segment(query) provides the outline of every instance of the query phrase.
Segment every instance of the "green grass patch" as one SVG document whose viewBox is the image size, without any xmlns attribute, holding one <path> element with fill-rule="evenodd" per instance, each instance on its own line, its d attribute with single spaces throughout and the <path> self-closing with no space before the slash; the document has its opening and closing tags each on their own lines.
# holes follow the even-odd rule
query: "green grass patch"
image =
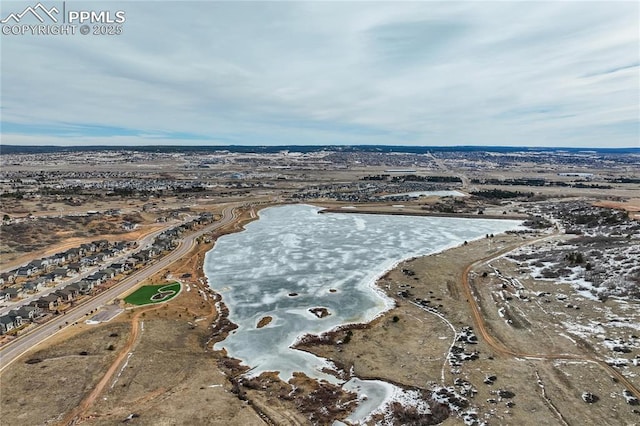
<svg viewBox="0 0 640 426">
<path fill-rule="evenodd" d="M 147 285 L 140 288 L 131 294 L 124 298 L 124 302 L 135 305 L 142 305 L 158 303 L 167 301 L 173 298 L 180 292 L 181 285 L 178 281 L 170 284 L 152 285 Z"/>
</svg>

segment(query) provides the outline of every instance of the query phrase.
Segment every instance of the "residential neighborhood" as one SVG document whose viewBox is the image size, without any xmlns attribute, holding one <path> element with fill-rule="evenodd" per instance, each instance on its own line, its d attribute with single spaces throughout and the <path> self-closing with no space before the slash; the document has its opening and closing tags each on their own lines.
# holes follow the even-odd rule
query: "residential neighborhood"
<svg viewBox="0 0 640 426">
<path fill-rule="evenodd" d="M 161 255 L 175 248 L 181 235 L 199 225 L 213 223 L 213 215 L 204 213 L 192 221 L 180 224 L 157 235 L 149 247 L 139 247 L 138 243 L 129 241 L 110 242 L 106 240 L 93 241 L 41 259 L 31 261 L 28 264 L 0 274 L 0 334 L 14 333 L 30 324 L 45 321 L 53 315 L 62 314 L 84 297 L 100 293 L 116 282 L 118 277 L 145 266 Z"/>
</svg>

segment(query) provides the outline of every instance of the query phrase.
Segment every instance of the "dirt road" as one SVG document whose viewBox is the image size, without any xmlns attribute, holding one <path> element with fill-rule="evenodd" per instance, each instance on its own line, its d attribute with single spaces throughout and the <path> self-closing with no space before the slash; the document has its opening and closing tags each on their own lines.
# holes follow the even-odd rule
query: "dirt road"
<svg viewBox="0 0 640 426">
<path fill-rule="evenodd" d="M 597 359 L 590 357 L 571 354 L 548 354 L 526 353 L 515 351 L 509 348 L 491 334 L 486 326 L 480 307 L 473 293 L 469 278 L 470 271 L 478 266 L 496 259 L 520 247 L 536 243 L 546 239 L 551 239 L 559 234 L 557 231 L 550 235 L 538 238 L 513 245 L 503 249 L 496 253 L 472 263 L 467 266 L 462 275 L 461 282 L 462 288 L 469 304 L 471 309 L 475 325 L 478 332 L 489 346 L 497 353 L 506 356 L 536 360 L 578 360 L 597 364 L 613 377 L 614 377 L 638 398 L 640 399 L 640 390 L 631 383 L 625 376 L 602 360 Z"/>
<path fill-rule="evenodd" d="M 145 313 L 151 311 L 161 308 L 164 304 L 159 304 L 152 307 L 136 311 L 131 322 L 131 333 L 127 342 L 105 374 L 92 391 L 82 401 L 77 408 L 67 415 L 60 423 L 62 425 L 74 425 L 77 421 L 81 419 L 86 410 L 93 404 L 97 397 L 101 394 L 105 387 L 112 379 L 114 375 L 120 368 L 137 342 L 140 332 L 140 316 Z"/>
</svg>

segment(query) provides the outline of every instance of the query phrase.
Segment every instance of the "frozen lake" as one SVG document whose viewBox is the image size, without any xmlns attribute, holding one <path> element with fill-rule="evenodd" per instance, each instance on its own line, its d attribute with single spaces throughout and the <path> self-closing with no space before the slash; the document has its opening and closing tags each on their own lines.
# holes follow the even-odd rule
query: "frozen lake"
<svg viewBox="0 0 640 426">
<path fill-rule="evenodd" d="M 517 228 L 520 221 L 499 220 L 346 214 L 318 214 L 319 208 L 306 205 L 291 205 L 266 209 L 260 212 L 260 219 L 249 224 L 245 231 L 221 237 L 206 257 L 204 269 L 211 287 L 221 294 L 230 311 L 229 319 L 240 327 L 214 348 L 226 348 L 229 356 L 239 359 L 252 368 L 251 375 L 258 375 L 265 371 L 279 371 L 282 379 L 286 381 L 299 370 L 313 378 L 323 378 L 335 383 L 337 379 L 319 371 L 327 365 L 324 359 L 290 348 L 297 338 L 308 333 L 318 334 L 342 324 L 369 321 L 390 307 L 391 301 L 374 289 L 375 280 L 400 261 L 459 245 L 466 240 L 471 240 Z M 330 315 L 320 319 L 308 310 L 317 307 L 327 308 Z M 274 318 L 268 326 L 259 329 L 255 326 L 265 315 Z"/>
</svg>

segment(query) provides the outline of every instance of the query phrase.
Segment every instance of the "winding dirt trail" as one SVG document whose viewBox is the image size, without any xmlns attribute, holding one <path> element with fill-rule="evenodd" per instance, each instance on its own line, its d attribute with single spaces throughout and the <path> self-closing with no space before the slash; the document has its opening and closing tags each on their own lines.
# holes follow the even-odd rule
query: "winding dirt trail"
<svg viewBox="0 0 640 426">
<path fill-rule="evenodd" d="M 576 360 L 593 363 L 598 365 L 614 377 L 640 400 L 640 390 L 616 369 L 608 365 L 605 361 L 586 356 L 570 354 L 542 354 L 519 352 L 509 348 L 502 342 L 489 333 L 478 303 L 474 296 L 469 277 L 470 272 L 476 267 L 490 261 L 494 260 L 515 249 L 557 236 L 560 232 L 556 231 L 553 234 L 509 246 L 491 255 L 470 264 L 465 268 L 461 278 L 461 282 L 465 296 L 471 308 L 475 325 L 479 333 L 488 345 L 496 352 L 504 356 L 523 358 L 533 360 Z"/>
<path fill-rule="evenodd" d="M 84 417 L 86 412 L 93 404 L 104 389 L 112 380 L 114 375 L 122 368 L 123 363 L 128 358 L 129 354 L 138 341 L 141 329 L 140 326 L 140 317 L 146 313 L 161 308 L 165 304 L 161 303 L 151 307 L 143 308 L 139 308 L 135 313 L 131 321 L 131 333 L 127 342 L 109 368 L 90 394 L 85 397 L 78 406 L 67 415 L 58 425 L 70 426 L 78 424 Z M 235 209 L 229 207 L 224 209 L 223 213 L 223 217 L 215 228 L 226 228 L 230 226 L 237 230 L 238 223 Z M 197 252 L 183 259 L 184 263 L 194 262 L 196 268 L 202 269 L 202 263 L 203 259 Z M 213 318 L 217 313 L 215 306 L 212 304 L 209 311 L 205 317 L 207 319 Z"/>
<path fill-rule="evenodd" d="M 84 398 L 79 405 L 64 418 L 59 424 L 69 426 L 77 424 L 78 421 L 82 419 L 84 414 L 102 392 L 107 384 L 111 381 L 114 375 L 119 369 L 137 342 L 140 334 L 140 318 L 142 314 L 161 308 L 165 304 L 159 304 L 152 307 L 139 310 L 135 313 L 131 321 L 131 333 L 127 342 L 102 378 L 94 388 L 91 393 Z"/>
</svg>

